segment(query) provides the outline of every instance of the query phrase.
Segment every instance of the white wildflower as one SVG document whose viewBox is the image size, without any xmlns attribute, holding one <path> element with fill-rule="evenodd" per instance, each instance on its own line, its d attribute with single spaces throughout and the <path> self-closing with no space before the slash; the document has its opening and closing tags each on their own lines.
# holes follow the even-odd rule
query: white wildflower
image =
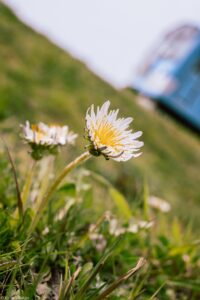
<svg viewBox="0 0 200 300">
<path fill-rule="evenodd" d="M 68 126 L 63 126 L 51 125 L 49 126 L 41 122 L 37 124 L 34 124 L 30 125 L 29 121 L 26 121 L 25 125 L 21 125 L 24 135 L 23 137 L 26 142 L 37 144 L 50 146 L 48 145 L 57 145 L 74 144 L 77 135 L 70 131 L 69 130 Z"/>
<path fill-rule="evenodd" d="M 142 220 L 138 222 L 138 227 L 141 229 L 147 229 L 151 228 L 154 224 L 154 222 L 152 221 L 144 221 Z"/>
<path fill-rule="evenodd" d="M 151 228 L 154 224 L 154 222 L 152 221 L 136 220 L 138 221 L 130 220 L 129 225 L 127 229 L 127 232 L 133 233 L 137 233 L 140 229 L 147 229 Z"/>
<path fill-rule="evenodd" d="M 128 232 L 133 233 L 137 233 L 139 229 L 138 224 L 134 223 L 130 223 L 132 224 L 129 224 L 129 226 L 127 230 Z"/>
<path fill-rule="evenodd" d="M 168 202 L 164 200 L 154 196 L 150 196 L 148 200 L 149 205 L 154 208 L 162 212 L 166 213 L 170 211 L 171 210 L 171 206 Z"/>
<path fill-rule="evenodd" d="M 49 227 L 46 226 L 42 232 L 43 235 L 45 235 L 49 233 Z"/>
<path fill-rule="evenodd" d="M 109 223 L 109 233 L 114 236 L 118 236 L 127 233 L 131 233 L 135 234 L 139 232 L 139 230 L 152 228 L 151 227 L 155 224 L 154 223 L 153 221 L 149 221 L 139 220 L 130 219 L 128 226 L 124 226 L 120 224 L 118 220 L 114 218 L 112 218 Z"/>
<path fill-rule="evenodd" d="M 108 110 L 110 105 L 110 101 L 106 101 L 101 108 L 97 106 L 97 111 L 95 114 L 94 108 L 94 104 L 89 108 L 86 114 L 86 133 L 87 137 L 90 142 L 89 149 L 90 153 L 96 156 L 103 155 L 107 159 L 111 158 L 117 161 L 127 161 L 133 157 L 137 157 L 142 153 L 137 153 L 144 144 L 142 141 L 137 140 L 142 134 L 141 130 L 133 133 L 129 128 L 129 124 L 134 120 L 131 118 L 117 118 L 118 112 L 120 110 L 111 110 L 109 113 Z"/>
<path fill-rule="evenodd" d="M 109 228 L 109 232 L 111 235 L 118 236 L 124 234 L 126 231 L 126 229 L 119 224 L 118 220 L 113 218 L 113 219 L 110 220 Z"/>
<path fill-rule="evenodd" d="M 56 154 L 59 146 L 63 146 L 67 144 L 74 144 L 77 134 L 74 133 L 70 131 L 69 130 L 68 126 L 64 126 L 52 125 L 49 126 L 41 122 L 37 124 L 30 124 L 29 121 L 26 121 L 25 125 L 21 125 L 23 132 L 23 139 L 31 146 L 32 150 L 31 154 L 32 154 L 33 158 L 37 160 L 42 158 L 45 152 L 53 154 Z"/>
<path fill-rule="evenodd" d="M 107 242 L 102 234 L 100 234 L 96 232 L 92 232 L 88 234 L 90 235 L 89 236 L 90 240 L 94 243 L 93 244 L 97 250 L 97 251 L 101 251 L 99 252 L 103 251 L 106 246 Z"/>
</svg>

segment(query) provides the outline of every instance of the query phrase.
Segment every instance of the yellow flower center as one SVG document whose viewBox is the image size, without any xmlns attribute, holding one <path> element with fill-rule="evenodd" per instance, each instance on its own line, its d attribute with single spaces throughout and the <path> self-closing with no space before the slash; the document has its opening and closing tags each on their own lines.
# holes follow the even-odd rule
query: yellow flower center
<svg viewBox="0 0 200 300">
<path fill-rule="evenodd" d="M 31 128 L 34 133 L 36 143 L 37 142 L 41 141 L 44 137 L 45 136 L 45 132 L 39 128 L 40 127 L 36 124 L 32 124 L 31 127 Z"/>
<path fill-rule="evenodd" d="M 106 124 L 100 125 L 99 128 L 95 129 L 94 132 L 95 140 L 96 138 L 98 139 L 100 144 L 107 146 L 114 147 L 121 146 L 120 140 L 119 138 L 119 134 L 118 132 L 111 124 L 107 123 Z"/>
</svg>

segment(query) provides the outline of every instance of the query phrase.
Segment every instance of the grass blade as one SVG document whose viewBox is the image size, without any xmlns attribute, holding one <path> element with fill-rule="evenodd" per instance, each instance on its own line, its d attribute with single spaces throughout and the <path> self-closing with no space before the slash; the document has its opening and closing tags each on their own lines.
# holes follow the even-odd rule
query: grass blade
<svg viewBox="0 0 200 300">
<path fill-rule="evenodd" d="M 8 157 L 9 161 L 10 162 L 13 175 L 15 183 L 16 190 L 17 196 L 17 203 L 19 214 L 19 215 L 22 219 L 23 215 L 23 203 L 21 197 L 18 181 L 17 176 L 17 174 L 11 154 L 7 145 L 3 138 L 1 138 L 5 147 Z"/>
<path fill-rule="evenodd" d="M 65 281 L 62 286 L 61 295 L 60 293 L 59 300 L 65 300 L 67 297 L 74 282 L 79 274 L 81 270 L 81 267 L 79 267 L 73 274 L 68 282 Z"/>
<path fill-rule="evenodd" d="M 83 299 L 85 293 L 87 289 L 90 285 L 91 283 L 99 272 L 103 267 L 106 261 L 110 256 L 112 253 L 114 249 L 121 239 L 120 237 L 109 250 L 103 256 L 98 263 L 94 268 L 89 277 L 80 288 L 74 299 L 75 300 L 79 300 Z"/>
<path fill-rule="evenodd" d="M 143 258 L 140 258 L 138 261 L 136 266 L 120 277 L 114 282 L 101 294 L 96 298 L 96 300 L 100 300 L 104 299 L 109 295 L 123 282 L 127 280 L 132 276 L 139 270 L 143 267 L 146 262 L 147 261 Z"/>
<path fill-rule="evenodd" d="M 155 298 L 160 291 L 164 286 L 166 283 L 165 281 L 155 292 L 149 299 L 149 300 L 153 300 L 158 298 Z"/>
</svg>

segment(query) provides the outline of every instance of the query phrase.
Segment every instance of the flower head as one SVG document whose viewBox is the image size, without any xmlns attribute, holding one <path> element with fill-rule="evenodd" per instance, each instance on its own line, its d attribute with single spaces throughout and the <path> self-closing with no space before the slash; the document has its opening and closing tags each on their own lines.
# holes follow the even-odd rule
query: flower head
<svg viewBox="0 0 200 300">
<path fill-rule="evenodd" d="M 170 203 L 164 200 L 154 196 L 150 196 L 148 200 L 149 204 L 152 208 L 156 209 L 164 213 L 166 213 L 170 211 L 171 209 L 171 207 Z"/>
<path fill-rule="evenodd" d="M 33 158 L 38 159 L 42 158 L 44 154 L 44 152 L 47 152 L 52 154 L 56 154 L 58 149 L 58 146 L 63 146 L 66 144 L 74 144 L 77 135 L 70 131 L 69 130 L 68 126 L 64 126 L 52 125 L 49 126 L 41 122 L 37 124 L 34 124 L 30 125 L 29 121 L 26 121 L 25 125 L 21 125 L 23 132 L 23 139 L 31 146 L 32 150 L 31 154 L 32 154 Z"/>
<path fill-rule="evenodd" d="M 89 108 L 86 114 L 86 132 L 87 138 L 90 143 L 88 147 L 90 153 L 96 156 L 103 155 L 107 159 L 111 158 L 117 161 L 126 161 L 133 157 L 137 157 L 142 153 L 137 153 L 144 143 L 142 141 L 138 141 L 137 138 L 141 136 L 143 132 L 139 131 L 133 133 L 129 128 L 130 123 L 134 120 L 131 118 L 117 118 L 119 110 L 112 110 L 108 111 L 110 105 L 110 101 L 106 101 L 101 108 L 97 106 L 97 111 L 95 114 L 94 108 L 94 104 Z"/>
</svg>

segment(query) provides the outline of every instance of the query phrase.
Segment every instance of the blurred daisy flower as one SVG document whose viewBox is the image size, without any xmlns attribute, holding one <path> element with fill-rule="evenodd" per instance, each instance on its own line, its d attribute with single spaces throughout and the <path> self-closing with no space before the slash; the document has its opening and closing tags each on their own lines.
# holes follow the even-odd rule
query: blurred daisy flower
<svg viewBox="0 0 200 300">
<path fill-rule="evenodd" d="M 74 144 L 77 134 L 74 133 L 70 131 L 69 130 L 68 126 L 64 126 L 52 125 L 49 126 L 41 122 L 37 124 L 30 124 L 29 121 L 26 121 L 25 125 L 21 125 L 23 131 L 23 135 L 22 138 L 31 146 L 32 150 L 31 154 L 33 158 L 37 160 L 42 158 L 44 154 L 48 153 L 52 154 L 56 154 L 59 146 L 63 146 L 67 144 Z"/>
<path fill-rule="evenodd" d="M 142 135 L 142 131 L 133 132 L 129 129 L 129 125 L 134 120 L 131 118 L 117 118 L 119 110 L 112 110 L 108 111 L 110 105 L 110 101 L 106 101 L 101 107 L 97 107 L 97 111 L 95 114 L 94 108 L 94 104 L 89 108 L 86 114 L 86 137 L 89 141 L 89 145 L 87 147 L 91 154 L 95 156 L 103 155 L 107 159 L 111 158 L 117 161 L 126 161 L 134 157 L 138 157 L 142 152 L 138 153 L 144 142 L 136 140 Z"/>
<path fill-rule="evenodd" d="M 158 210 L 164 213 L 166 213 L 170 211 L 171 209 L 171 204 L 164 200 L 154 196 L 150 196 L 148 200 L 149 205 L 153 208 Z"/>
<path fill-rule="evenodd" d="M 129 222 L 128 227 L 120 224 L 119 220 L 118 220 L 114 218 L 110 220 L 109 225 L 109 233 L 112 235 L 117 236 L 122 235 L 126 233 L 131 233 L 135 234 L 139 232 L 140 230 L 145 229 L 150 229 L 154 224 L 154 222 L 152 221 L 139 220 L 135 220 L 131 219 Z"/>
</svg>

